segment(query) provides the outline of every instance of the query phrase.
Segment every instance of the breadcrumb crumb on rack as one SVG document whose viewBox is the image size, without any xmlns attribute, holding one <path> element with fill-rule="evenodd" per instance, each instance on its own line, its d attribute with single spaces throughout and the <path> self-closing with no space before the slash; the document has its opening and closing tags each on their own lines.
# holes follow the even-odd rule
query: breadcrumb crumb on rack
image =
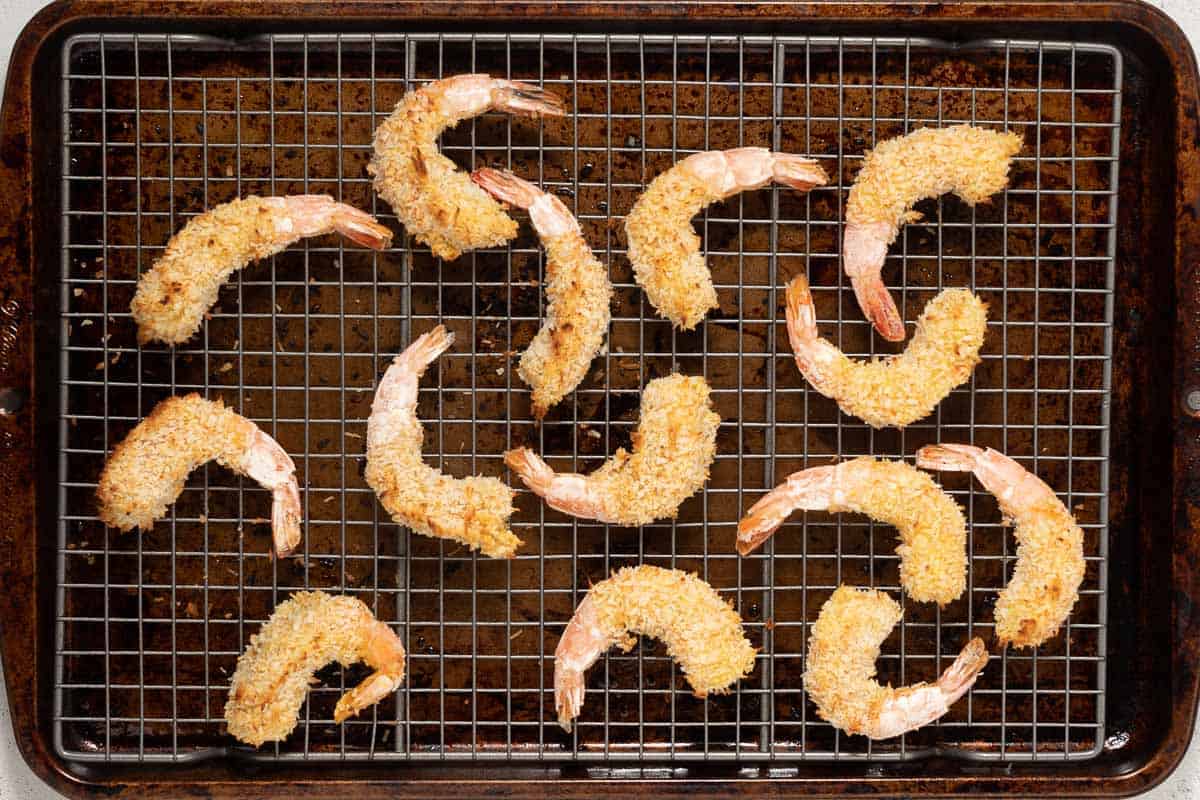
<svg viewBox="0 0 1200 800">
<path fill-rule="evenodd" d="M 416 413 L 419 380 L 425 369 L 453 344 L 454 337 L 442 325 L 416 339 L 388 368 L 376 391 L 367 428 L 367 462 L 365 478 L 395 521 L 423 535 L 454 540 L 494 558 L 511 558 L 522 543 L 510 529 L 507 522 L 513 512 L 513 491 L 497 478 L 480 476 L 453 478 L 424 463 L 422 455 L 424 432 Z"/>
<path fill-rule="evenodd" d="M 989 657 L 981 639 L 973 638 L 936 683 L 920 683 L 899 688 L 879 684 L 874 678 L 881 645 L 902 617 L 901 607 L 883 591 L 840 586 L 821 608 L 810 637 L 804 676 L 804 688 L 816 705 L 819 716 L 849 734 L 865 735 L 873 739 L 889 738 L 916 729 L 941 717 L 974 683 Z"/>
<path fill-rule="evenodd" d="M 740 614 L 709 585 L 694 574 L 647 565 L 618 569 L 610 578 L 593 585 L 565 630 L 555 652 L 555 701 L 560 725 L 570 732 L 573 719 L 580 714 L 586 690 L 585 673 L 614 644 L 627 653 L 638 642 L 633 634 L 660 639 L 681 669 L 697 697 L 726 693 L 731 685 L 753 671 L 756 652 L 744 634 Z"/>
<path fill-rule="evenodd" d="M 279 605 L 239 657 L 224 712 L 230 735 L 252 746 L 285 739 L 297 725 L 299 712 L 318 669 L 335 661 L 346 667 L 362 661 L 376 671 L 340 699 L 334 711 L 334 722 L 341 722 L 382 699 L 401 685 L 405 668 L 405 650 L 399 638 L 386 623 L 377 620 L 368 607 L 356 598 L 316 592 L 299 592 Z"/>
<path fill-rule="evenodd" d="M 710 389 L 704 378 L 676 374 L 648 382 L 642 396 L 641 419 L 632 439 L 632 453 L 621 448 L 598 469 L 586 476 L 572 473 L 557 474 L 529 448 L 518 448 L 505 454 L 505 462 L 533 492 L 544 498 L 548 505 L 569 515 L 627 526 L 637 526 L 675 516 L 681 503 L 705 485 L 715 454 L 720 417 L 711 407 Z"/>
</svg>

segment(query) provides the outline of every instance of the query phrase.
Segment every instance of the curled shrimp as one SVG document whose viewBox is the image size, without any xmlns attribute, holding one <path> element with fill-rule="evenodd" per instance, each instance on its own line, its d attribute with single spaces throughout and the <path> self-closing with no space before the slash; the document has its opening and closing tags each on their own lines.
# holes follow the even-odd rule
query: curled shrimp
<svg viewBox="0 0 1200 800">
<path fill-rule="evenodd" d="M 401 685 L 405 669 L 405 648 L 388 624 L 376 619 L 368 607 L 356 598 L 313 591 L 297 592 L 278 606 L 238 659 L 224 712 L 230 734 L 239 740 L 256 747 L 267 741 L 283 741 L 297 724 L 298 714 L 317 670 L 334 660 L 346 667 L 363 660 L 375 672 L 340 698 L 333 714 L 337 724 L 383 699 Z"/>
<path fill-rule="evenodd" d="M 249 420 L 216 401 L 205 400 L 196 393 L 164 399 L 114 449 L 104 467 L 97 486 L 98 516 L 104 522 L 123 531 L 152 528 L 154 521 L 163 517 L 182 492 L 187 477 L 193 470 L 212 459 L 272 491 L 272 529 L 275 554 L 282 558 L 292 552 L 300 541 L 301 504 L 293 461 L 278 443 Z"/>
<path fill-rule="evenodd" d="M 393 519 L 423 535 L 457 541 L 494 558 L 511 558 L 522 543 L 510 530 L 507 522 L 513 511 L 512 490 L 497 478 L 480 476 L 455 479 L 424 463 L 422 457 L 423 429 L 416 413 L 420 376 L 453 342 L 454 336 L 441 325 L 418 337 L 388 368 L 375 393 L 368 422 L 365 478 Z"/>
<path fill-rule="evenodd" d="M 708 584 L 695 575 L 677 570 L 644 565 L 619 569 L 610 578 L 593 585 L 568 624 L 556 648 L 554 674 L 555 705 L 560 725 L 569 733 L 574 719 L 581 713 L 586 690 L 585 673 L 614 644 L 627 653 L 637 643 L 633 633 L 661 639 L 682 670 L 697 697 L 725 693 L 732 684 L 753 670 L 756 652 L 744 635 L 740 614 Z"/>
<path fill-rule="evenodd" d="M 451 261 L 466 251 L 503 244 L 516 236 L 517 225 L 498 204 L 438 149 L 437 140 L 443 130 L 490 110 L 530 116 L 546 115 L 561 116 L 564 112 L 561 98 L 534 85 L 477 74 L 463 74 L 436 81 L 404 94 L 393 112 L 374 133 L 374 156 L 366 169 L 374 178 L 375 189 L 391 206 L 414 239 L 429 246 L 437 257 Z"/>
<path fill-rule="evenodd" d="M 720 418 L 711 408 L 710 388 L 703 378 L 676 374 L 651 381 L 644 389 L 640 423 L 632 438 L 633 453 L 620 449 L 601 467 L 587 476 L 574 473 L 558 474 L 528 447 L 507 451 L 505 461 L 531 491 L 543 498 L 550 507 L 577 517 L 628 526 L 638 526 L 675 515 L 680 504 L 704 485 L 716 451 L 716 439 Z"/>
<path fill-rule="evenodd" d="M 915 335 L 903 354 L 862 363 L 848 358 L 832 343 L 818 335 L 815 310 L 807 279 L 798 274 L 788 286 L 786 312 L 788 336 L 799 370 L 818 393 L 835 400 L 845 413 L 862 419 L 873 427 L 903 427 L 928 415 L 951 390 L 968 380 L 979 359 L 987 325 L 986 305 L 975 294 L 963 289 L 946 289 L 931 300 L 917 322 Z"/>
<path fill-rule="evenodd" d="M 652 305 L 678 328 L 686 330 L 695 327 L 709 310 L 718 306 L 716 291 L 704 257 L 700 252 L 700 239 L 691 226 L 691 218 L 708 205 L 738 193 L 762 187 L 773 181 L 803 191 L 827 183 L 827 176 L 816 161 L 798 155 L 772 152 L 764 148 L 747 147 L 730 150 L 701 152 L 687 157 L 656 178 L 638 199 L 626 219 L 628 254 L 638 284 L 643 287 Z"/>
<path fill-rule="evenodd" d="M 883 591 L 840 586 L 821 608 L 810 638 L 803 686 L 814 702 L 821 717 L 846 733 L 865 735 L 872 739 L 890 738 L 921 727 L 943 716 L 956 701 L 969 690 L 990 657 L 981 638 L 972 638 L 936 683 L 923 683 L 897 688 L 880 685 L 874 678 L 881 645 L 902 616 L 901 607 Z"/>
<path fill-rule="evenodd" d="M 911 207 L 920 200 L 952 192 L 973 207 L 1006 187 L 1011 161 L 1022 146 L 1021 137 L 1014 133 L 1000 133 L 962 124 L 942 129 L 921 129 L 907 135 L 882 142 L 868 155 L 848 195 L 843 246 L 844 269 L 850 278 L 860 307 L 882 337 L 891 341 L 904 340 L 904 323 L 881 275 L 889 245 L 897 238 L 901 225 L 921 218 Z"/>
<path fill-rule="evenodd" d="M 533 389 L 532 406 L 535 417 L 541 419 L 548 410 L 582 381 L 592 360 L 601 349 L 611 318 L 610 307 L 613 289 L 606 270 L 594 256 L 576 219 L 558 198 L 507 172 L 491 169 L 481 169 L 472 174 L 472 179 L 497 199 L 528 210 L 531 221 L 546 249 L 546 291 L 549 301 L 544 324 L 520 359 L 519 375 Z"/>
<path fill-rule="evenodd" d="M 219 205 L 191 219 L 168 243 L 164 253 L 139 280 L 130 308 L 138 329 L 138 341 L 142 344 L 156 340 L 172 344 L 182 344 L 198 331 L 207 312 L 217 301 L 220 288 L 234 272 L 250 262 L 278 253 L 302 238 L 327 234 L 335 231 L 361 245 L 380 250 L 389 246 L 393 233 L 368 214 L 322 194 L 279 197 L 250 196 Z"/>
<path fill-rule="evenodd" d="M 1055 635 L 1075 604 L 1084 575 L 1083 533 L 1072 515 L 1049 486 L 1014 460 L 994 450 L 959 444 L 926 445 L 917 452 L 917 465 L 927 469 L 972 472 L 982 485 L 997 498 L 1001 511 L 1015 523 L 1014 535 L 1017 541 L 1016 565 L 1011 579 L 1000 593 L 995 606 L 996 635 L 1001 644 L 1011 643 L 1017 647 L 1036 647 Z"/>
<path fill-rule="evenodd" d="M 791 513 L 798 509 L 861 513 L 897 528 L 901 542 L 896 551 L 900 559 L 900 581 L 908 595 L 918 602 L 933 601 L 942 606 L 960 597 L 966 586 L 966 522 L 960 506 L 928 475 L 903 462 L 878 461 L 868 456 L 831 465 L 815 467 L 796 472 L 754 504 L 738 525 L 737 549 L 745 557 L 771 536 Z"/>
</svg>

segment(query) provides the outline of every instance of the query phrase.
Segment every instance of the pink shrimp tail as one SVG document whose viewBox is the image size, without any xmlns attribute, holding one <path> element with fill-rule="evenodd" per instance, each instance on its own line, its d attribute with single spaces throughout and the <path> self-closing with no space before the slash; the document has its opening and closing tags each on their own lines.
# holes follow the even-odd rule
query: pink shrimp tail
<svg viewBox="0 0 1200 800">
<path fill-rule="evenodd" d="M 488 168 L 481 168 L 471 174 L 471 180 L 496 199 L 527 210 L 542 193 L 537 187 L 507 171 Z"/>
<path fill-rule="evenodd" d="M 554 472 L 547 463 L 528 448 L 518 448 L 506 452 L 504 457 L 506 465 L 516 473 L 530 490 L 541 496 L 545 496 L 550 490 L 555 476 Z"/>
<path fill-rule="evenodd" d="M 273 490 L 272 517 L 272 533 L 275 552 L 278 558 L 286 557 L 294 551 L 301 539 L 301 502 L 297 483 L 293 475 L 289 481 Z"/>
<path fill-rule="evenodd" d="M 390 246 L 393 236 L 392 231 L 365 212 L 347 205 L 339 203 L 333 215 L 333 224 L 336 231 L 357 244 L 376 250 L 383 250 Z"/>
<path fill-rule="evenodd" d="M 989 653 L 982 639 L 976 636 L 965 646 L 951 666 L 947 668 L 938 681 L 938 686 L 944 696 L 947 708 L 964 695 L 974 684 L 978 676 L 988 663 Z"/>
<path fill-rule="evenodd" d="M 772 173 L 774 181 L 801 191 L 807 191 L 816 186 L 821 186 L 828 183 L 828 176 L 816 160 L 791 153 L 773 153 Z"/>
<path fill-rule="evenodd" d="M 809 283 L 805 275 L 799 274 L 788 285 L 786 293 L 786 316 L 789 339 L 794 352 L 800 352 L 808 342 L 818 337 L 815 309 Z"/>
<path fill-rule="evenodd" d="M 916 465 L 924 469 L 944 471 L 967 472 L 974 471 L 978 458 L 985 452 L 980 448 L 971 445 L 955 444 L 932 444 L 920 448 L 916 456 Z"/>
<path fill-rule="evenodd" d="M 438 326 L 414 340 L 397 359 L 406 361 L 411 369 L 419 375 L 444 352 L 451 347 L 454 341 L 454 334 L 448 331 L 443 324 Z"/>
<path fill-rule="evenodd" d="M 903 321 L 893 299 L 883 282 L 881 274 L 888 246 L 894 235 L 894 228 L 886 223 L 864 224 L 850 222 L 846 224 L 843 242 L 844 269 L 850 278 L 858 302 L 864 314 L 872 323 L 881 336 L 889 341 L 902 341 L 905 337 Z"/>
<path fill-rule="evenodd" d="M 755 503 L 738 525 L 737 546 L 738 552 L 744 556 L 752 552 L 774 533 L 792 512 L 799 510 L 824 510 L 830 507 L 834 495 L 837 465 L 810 468 L 792 474 L 785 481 Z"/>
<path fill-rule="evenodd" d="M 584 674 L 576 669 L 561 667 L 556 661 L 554 678 L 555 696 L 555 705 L 560 725 L 566 732 L 571 733 L 573 719 L 577 718 L 581 712 L 586 690 Z"/>
<path fill-rule="evenodd" d="M 564 102 L 560 96 L 533 84 L 515 81 L 500 80 L 492 91 L 491 98 L 494 109 L 506 111 L 510 113 L 531 116 L 547 115 L 552 116 L 563 116 L 565 112 Z"/>
</svg>

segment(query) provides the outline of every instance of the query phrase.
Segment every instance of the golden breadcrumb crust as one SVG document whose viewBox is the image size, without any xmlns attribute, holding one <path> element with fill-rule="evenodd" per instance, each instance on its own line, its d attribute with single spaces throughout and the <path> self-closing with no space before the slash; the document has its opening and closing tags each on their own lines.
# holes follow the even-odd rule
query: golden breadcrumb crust
<svg viewBox="0 0 1200 800">
<path fill-rule="evenodd" d="M 194 393 L 162 400 L 114 449 L 104 467 L 97 486 L 98 516 L 105 523 L 124 531 L 140 528 L 149 529 L 155 520 L 161 518 L 183 490 L 188 475 L 199 466 L 213 459 L 224 466 L 236 469 L 243 454 L 250 445 L 255 431 L 253 423 L 224 406 L 221 401 L 209 401 Z"/>
<path fill-rule="evenodd" d="M 632 438 L 632 454 L 622 448 L 587 478 L 612 521 L 619 525 L 636 526 L 675 516 L 680 504 L 705 485 L 716 450 L 716 441 L 720 418 L 711 408 L 710 388 L 702 377 L 675 374 L 650 381 L 643 392 L 639 425 Z"/>
<path fill-rule="evenodd" d="M 940 293 L 927 305 L 917 322 L 915 334 L 906 350 L 897 356 L 866 362 L 853 360 L 842 353 L 828 369 L 828 380 L 821 380 L 820 392 L 835 399 L 844 412 L 864 420 L 873 427 L 904 426 L 927 416 L 952 389 L 968 380 L 979 360 L 987 323 L 986 306 L 976 295 L 965 289 L 950 289 Z"/>
<path fill-rule="evenodd" d="M 580 231 L 541 239 L 547 251 L 546 272 L 547 313 L 544 324 L 520 359 L 519 375 L 533 389 L 532 398 L 533 412 L 539 419 L 583 380 L 594 357 L 600 350 L 609 327 L 613 289 L 606 270 L 596 258 Z"/>
<path fill-rule="evenodd" d="M 319 591 L 297 593 L 279 605 L 257 634 L 252 636 L 248 647 L 238 660 L 225 710 L 229 733 L 240 741 L 256 746 L 268 741 L 282 741 L 296 726 L 299 712 L 317 670 L 334 660 L 346 667 L 361 661 L 376 624 L 376 618 L 365 604 L 349 596 L 332 596 Z"/>
<path fill-rule="evenodd" d="M 805 689 L 815 704 L 820 717 L 847 733 L 868 735 L 880 717 L 883 706 L 896 695 L 897 690 L 874 681 L 881 645 L 902 617 L 901 607 L 883 591 L 840 586 L 821 608 L 810 637 L 803 680 Z"/>
<path fill-rule="evenodd" d="M 1078 599 L 1078 590 L 1084 576 L 1083 533 L 1072 516 L 1062 503 L 1055 499 L 1037 503 L 1016 517 L 1014 534 L 1017 541 L 1016 566 L 1012 578 L 1000 593 L 995 606 L 996 635 L 999 641 L 1019 647 L 1034 647 L 1054 636 Z"/>
<path fill-rule="evenodd" d="M 138 326 L 138 341 L 142 344 L 155 340 L 173 344 L 183 343 L 198 331 L 207 312 L 217 301 L 220 288 L 236 270 L 250 262 L 279 252 L 300 239 L 299 235 L 284 239 L 276 225 L 282 206 L 259 196 L 248 196 L 218 206 L 194 218 L 170 239 L 163 254 L 139 280 L 131 306 L 132 315 Z"/>
<path fill-rule="evenodd" d="M 961 507 L 926 473 L 902 461 L 877 461 L 869 456 L 841 463 L 843 493 L 834 492 L 846 502 L 830 504 L 831 512 L 856 512 L 897 527 L 901 544 L 895 550 L 900 558 L 900 581 L 908 595 L 917 602 L 933 602 L 944 605 L 958 598 L 966 587 L 966 523 Z"/>
<path fill-rule="evenodd" d="M 692 227 L 691 219 L 705 207 L 722 198 L 714 189 L 693 175 L 686 166 L 677 166 L 656 177 L 636 202 L 625 221 L 628 244 L 628 257 L 632 265 L 637 283 L 642 286 L 652 305 L 678 328 L 685 330 L 694 328 L 710 309 L 718 307 L 717 295 L 705 257 L 700 251 L 701 240 Z"/>
<path fill-rule="evenodd" d="M 396 521 L 424 535 L 455 540 L 492 557 L 511 558 L 522 543 L 509 528 L 507 522 L 514 510 L 512 503 L 513 491 L 497 478 L 477 476 L 453 478 L 426 464 L 422 458 L 423 428 L 412 411 L 398 409 L 390 411 L 372 411 L 369 427 L 383 432 L 375 446 L 370 444 L 374 434 L 369 433 L 365 479 L 378 495 L 384 507 Z"/>
<path fill-rule="evenodd" d="M 678 663 L 697 696 L 726 692 L 732 684 L 754 669 L 755 650 L 744 635 L 740 614 L 708 584 L 695 575 L 678 570 L 644 565 L 619 569 L 608 579 L 594 585 L 589 593 L 604 632 L 627 653 L 637 642 L 628 632 L 658 638 L 666 644 L 669 655 Z"/>
<path fill-rule="evenodd" d="M 1022 138 L 1013 132 L 1002 133 L 966 125 L 938 129 L 924 128 L 907 135 L 882 141 L 866 156 L 863 166 L 849 192 L 845 219 L 854 224 L 893 223 L 893 239 L 900 225 L 920 217 L 909 210 L 921 199 L 935 197 L 952 191 L 968 204 L 976 205 L 1007 186 L 1011 159 L 1022 149 Z"/>
<path fill-rule="evenodd" d="M 374 188 L 391 206 L 408 231 L 417 241 L 427 244 L 438 258 L 453 260 L 466 251 L 505 244 L 517 235 L 518 224 L 505 213 L 501 205 L 477 185 L 448 158 L 438 150 L 437 139 L 441 132 L 472 115 L 459 113 L 445 100 L 436 83 L 405 94 L 394 111 L 376 130 L 374 136 L 374 154 L 366 170 L 374 177 Z"/>
</svg>

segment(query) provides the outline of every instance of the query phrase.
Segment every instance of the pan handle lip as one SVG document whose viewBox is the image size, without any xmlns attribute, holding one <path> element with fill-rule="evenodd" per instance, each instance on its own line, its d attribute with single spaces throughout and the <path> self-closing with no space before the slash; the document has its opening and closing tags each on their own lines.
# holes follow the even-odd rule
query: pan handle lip
<svg viewBox="0 0 1200 800">
<path fill-rule="evenodd" d="M 127 771 L 115 779 L 73 769 L 55 754 L 39 724 L 50 717 L 39 700 L 38 683 L 52 666 L 38 647 L 39 587 L 54 576 L 38 575 L 33 443 L 36 427 L 33 304 L 34 235 L 32 230 L 31 71 L 39 52 L 67 27 L 106 19 L 163 18 L 164 4 L 142 0 L 61 0 L 41 10 L 20 34 L 10 64 L 0 122 L 0 311 L 0 341 L 4 340 L 3 304 L 15 298 L 8 317 L 16 321 L 16 340 L 7 375 L 0 366 L 0 385 L 24 388 L 28 400 L 17 413 L 0 415 L 0 487 L 7 493 L 0 505 L 0 651 L 16 737 L 22 756 L 40 778 L 65 795 L 84 796 L 92 786 L 133 793 L 139 788 L 174 797 L 189 777 L 147 785 Z M 833 16 L 857 22 L 882 21 L 881 9 L 918 19 L 992 22 L 1003 18 L 1005 7 L 1025 6 L 1022 16 L 1031 21 L 1072 22 L 1103 16 L 1107 22 L 1135 27 L 1150 35 L 1176 70 L 1175 276 L 1178 301 L 1175 384 L 1181 390 L 1200 379 L 1200 329 L 1185 321 L 1200 318 L 1200 90 L 1195 56 L 1181 29 L 1160 10 L 1134 0 L 1101 0 L 1066 5 L 1058 0 L 948 4 L 932 2 L 827 4 L 804 1 L 763 6 L 762 15 L 799 21 Z M 1190 520 L 1200 520 L 1200 491 L 1200 423 L 1176 403 L 1172 628 L 1177 648 L 1171 679 L 1177 703 L 1161 746 L 1148 760 L 1117 776 L 1021 776 L 1027 791 L 1132 794 L 1156 786 L 1178 766 L 1191 737 L 1200 690 L 1200 604 L 1194 614 L 1188 601 L 1200 597 L 1200 530 Z M 566 13 L 602 18 L 622 13 L 615 3 L 584 6 L 568 2 L 517 2 L 505 8 L 470 0 L 444 5 L 386 0 L 281 3 L 275 15 L 256 2 L 183 2 L 168 8 L 168 19 L 213 21 L 223 16 L 276 17 L 282 12 L 310 19 L 424 14 L 425 18 L 518 18 L 519 14 L 549 17 Z M 1009 778 L 990 775 L 921 779 L 923 791 L 1002 790 Z M 731 17 L 748 12 L 737 3 L 696 3 L 697 18 Z M 295 779 L 262 784 L 270 795 L 292 794 L 314 783 Z M 837 791 L 845 781 L 820 777 L 799 780 L 808 792 Z M 668 20 L 679 16 L 669 3 L 651 0 L 638 4 L 653 17 Z M 214 794 L 234 793 L 232 777 L 203 783 Z M 591 781 L 556 783 L 570 793 L 586 792 Z M 457 786 L 483 789 L 499 782 L 460 780 Z M 368 782 L 368 787 L 403 787 L 405 780 Z M 516 779 L 510 783 L 531 788 L 542 782 Z M 704 788 L 704 782 L 689 782 L 680 787 Z"/>
</svg>

